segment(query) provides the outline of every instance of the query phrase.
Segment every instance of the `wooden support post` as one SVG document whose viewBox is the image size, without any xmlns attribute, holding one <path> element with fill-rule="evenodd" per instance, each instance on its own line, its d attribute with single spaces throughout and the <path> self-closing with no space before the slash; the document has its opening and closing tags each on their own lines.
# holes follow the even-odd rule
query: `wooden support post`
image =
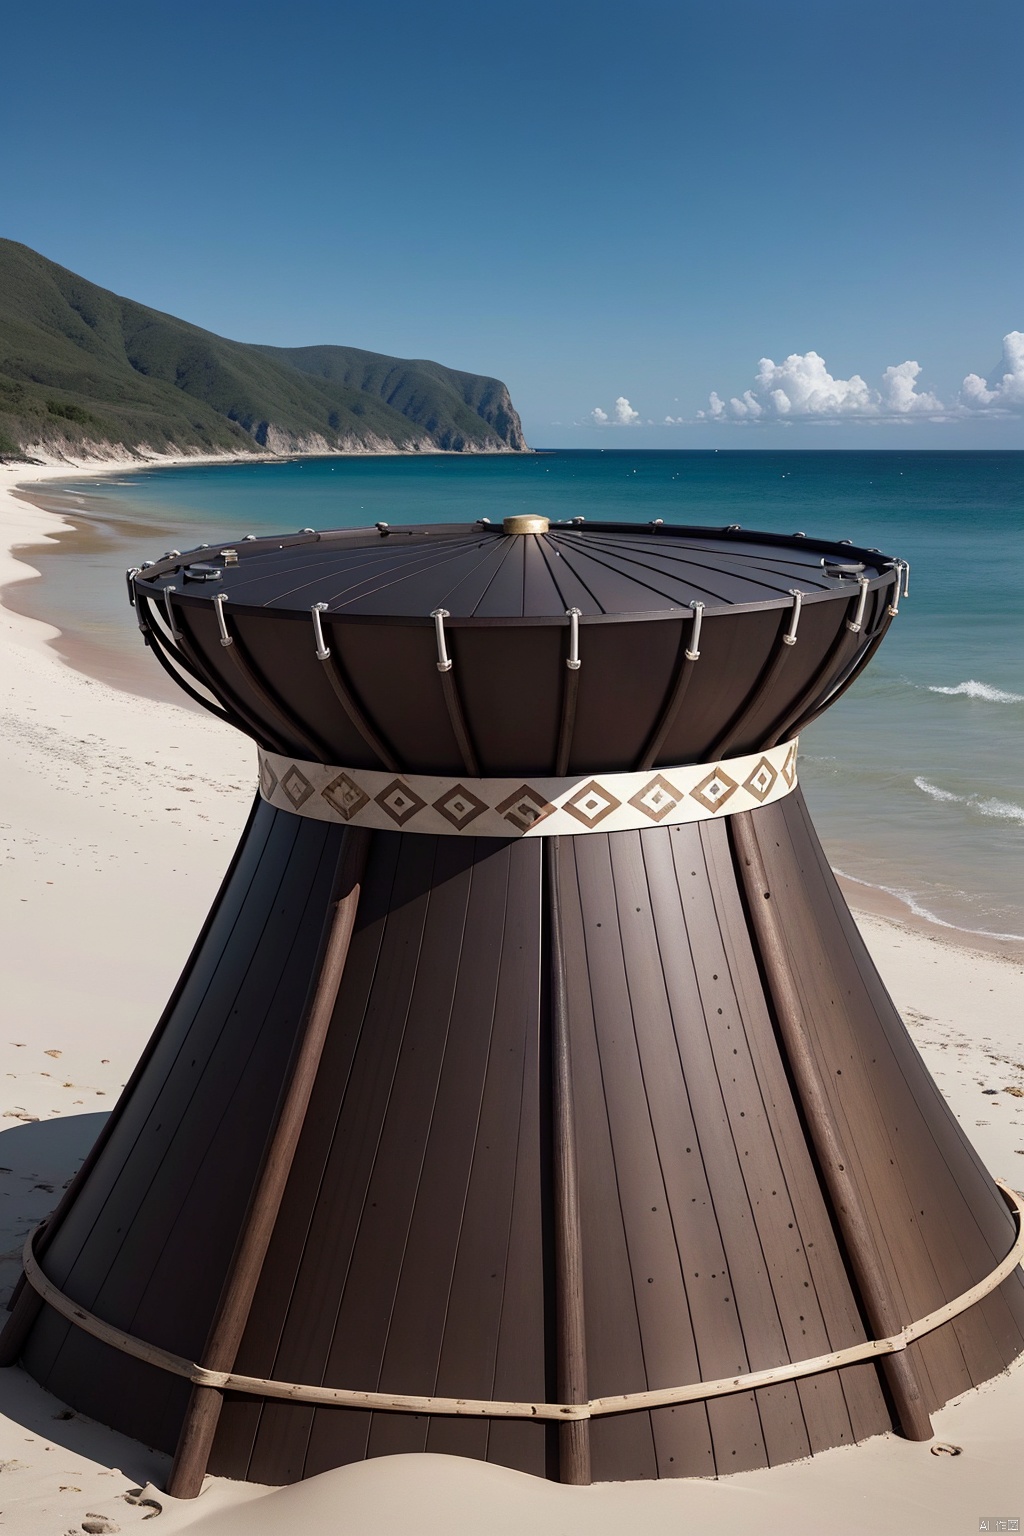
<svg viewBox="0 0 1024 1536">
<path fill-rule="evenodd" d="M 559 837 L 545 838 L 550 951 L 554 1201 L 557 1353 L 557 1392 L 561 1403 L 587 1403 L 588 1399 L 582 1248 L 567 989 L 560 902 Z M 588 1420 L 572 1420 L 559 1425 L 559 1465 L 561 1482 L 580 1485 L 591 1483 L 590 1433 Z"/>
<path fill-rule="evenodd" d="M 331 926 L 305 1029 L 295 1054 L 279 1114 L 232 1261 L 203 1357 L 203 1364 L 210 1370 L 229 1371 L 233 1369 L 299 1140 L 342 979 L 354 925 L 371 834 L 367 829 L 345 828 L 339 876 L 339 898 L 334 905 Z M 195 1386 L 191 1393 L 166 1491 L 176 1498 L 194 1498 L 201 1490 L 223 1402 L 223 1393 L 214 1387 Z"/>
<path fill-rule="evenodd" d="M 856 1184 L 851 1175 L 849 1160 L 816 1062 L 790 966 L 785 937 L 771 892 L 751 812 L 738 812 L 728 819 L 754 937 L 770 992 L 783 1048 L 868 1323 L 875 1337 L 888 1337 L 901 1331 L 901 1323 Z M 933 1432 L 914 1367 L 906 1351 L 884 1356 L 880 1361 L 905 1437 L 914 1440 L 931 1440 Z"/>
</svg>

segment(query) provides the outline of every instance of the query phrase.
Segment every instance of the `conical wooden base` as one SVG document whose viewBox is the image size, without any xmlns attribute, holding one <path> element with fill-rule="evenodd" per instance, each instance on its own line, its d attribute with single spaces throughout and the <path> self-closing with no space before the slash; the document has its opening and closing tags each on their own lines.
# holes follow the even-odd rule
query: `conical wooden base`
<svg viewBox="0 0 1024 1536">
<path fill-rule="evenodd" d="M 348 960 L 297 1151 L 235 1366 L 251 1375 L 372 1390 L 530 1401 L 558 1398 L 561 1228 L 554 1218 L 559 1116 L 552 1113 L 552 879 L 541 839 L 508 843 L 374 833 Z M 557 855 L 582 1258 L 580 1312 L 590 1397 L 682 1384 L 804 1359 L 872 1337 L 868 1311 L 807 1121 L 751 918 L 727 819 L 698 825 L 561 840 Z M 344 832 L 261 806 L 148 1062 L 44 1257 L 45 1272 L 79 1303 L 134 1334 L 201 1362 L 318 973 Z M 751 814 L 811 1051 L 900 1324 L 916 1319 L 980 1281 L 1010 1249 L 1015 1229 L 1003 1201 L 922 1064 L 863 946 L 797 793 Z M 878 1366 L 860 1364 L 747 1394 L 591 1420 L 588 1445 L 595 1480 L 719 1474 L 784 1462 L 893 1427 L 895 1414 Z M 228 1397 L 221 1412 L 209 1470 L 266 1483 L 289 1482 L 365 1456 L 426 1449 L 487 1459 L 541 1475 L 563 1476 L 557 1428 L 536 1421 L 427 1417 Z M 188 1385 L 105 1347 L 43 1308 L 30 1333 L 23 1361 L 40 1383 L 82 1411 L 170 1452 L 176 1447 L 189 1395 Z M 1024 1286 L 1018 1271 L 988 1298 L 908 1351 L 927 1411 L 1002 1369 L 1024 1347 Z"/>
</svg>

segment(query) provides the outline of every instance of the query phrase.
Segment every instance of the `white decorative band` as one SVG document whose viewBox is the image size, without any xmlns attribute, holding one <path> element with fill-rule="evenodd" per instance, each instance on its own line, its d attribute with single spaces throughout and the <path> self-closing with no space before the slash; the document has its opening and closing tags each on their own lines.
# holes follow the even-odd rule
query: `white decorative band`
<svg viewBox="0 0 1024 1536">
<path fill-rule="evenodd" d="M 762 752 L 709 764 L 589 776 L 474 779 L 383 772 L 319 764 L 259 750 L 260 793 L 271 806 L 317 820 L 375 829 L 442 835 L 513 838 L 609 832 L 695 822 L 756 808 L 783 798 L 797 785 L 797 740 Z"/>
</svg>

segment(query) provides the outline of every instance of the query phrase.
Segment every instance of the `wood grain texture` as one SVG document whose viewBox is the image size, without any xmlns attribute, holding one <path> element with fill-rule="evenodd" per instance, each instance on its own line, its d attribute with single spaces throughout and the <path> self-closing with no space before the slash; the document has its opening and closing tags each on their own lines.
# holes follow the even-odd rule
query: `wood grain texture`
<svg viewBox="0 0 1024 1536">
<path fill-rule="evenodd" d="M 862 1310 L 798 1098 L 725 821 L 561 840 L 548 856 L 542 844 L 373 833 L 349 953 L 235 1364 L 244 1374 L 368 1391 L 535 1402 L 557 1400 L 568 1373 L 560 1340 L 555 991 L 543 860 L 556 859 L 576 1152 L 586 1397 L 608 1397 L 782 1366 L 859 1344 L 878 1331 Z M 191 1359 L 201 1356 L 259 1169 L 324 943 L 343 832 L 261 807 L 149 1057 L 45 1258 L 54 1282 L 106 1321 Z M 1004 1203 L 920 1062 L 845 909 L 798 794 L 752 814 L 816 1073 L 844 1143 L 900 1324 L 925 1314 L 985 1276 L 1014 1240 Z M 726 1396 L 602 1416 L 589 1422 L 592 1477 L 605 1480 L 722 1473 L 783 1463 L 893 1426 L 878 1364 L 859 1363 Z M 426 1450 L 465 1455 L 557 1478 L 561 1425 L 264 1400 L 232 1392 L 224 1398 L 209 1466 L 224 1475 L 282 1484 L 367 1456 Z M 25 1347 L 28 1369 L 81 1411 L 171 1449 L 186 1413 L 188 1385 L 87 1336 L 44 1307 Z M 908 1350 L 929 1409 L 1005 1366 L 1024 1343 L 1024 1285 L 1018 1277 Z"/>
</svg>

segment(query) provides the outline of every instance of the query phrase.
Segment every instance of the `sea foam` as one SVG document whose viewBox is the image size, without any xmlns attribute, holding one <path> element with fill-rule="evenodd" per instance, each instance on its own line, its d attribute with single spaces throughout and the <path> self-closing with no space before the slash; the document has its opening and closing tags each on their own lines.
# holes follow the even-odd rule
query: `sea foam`
<svg viewBox="0 0 1024 1536">
<path fill-rule="evenodd" d="M 834 873 L 841 878 L 869 889 L 877 890 L 894 897 L 908 907 L 912 914 L 937 926 L 964 934 L 1009 941 L 1024 941 L 1024 934 L 994 932 L 990 930 L 971 928 L 949 922 L 940 917 L 922 904 L 910 890 L 861 879 L 842 870 L 837 866 L 833 866 Z"/>
<path fill-rule="evenodd" d="M 984 816 L 997 819 L 1012 821 L 1024 827 L 1024 806 L 994 798 L 984 798 L 975 795 L 965 796 L 943 789 L 918 775 L 913 782 L 918 789 L 940 803 L 955 803 L 964 805 Z"/>
<path fill-rule="evenodd" d="M 1024 703 L 1024 695 L 1014 693 L 971 679 L 950 687 L 933 685 L 929 685 L 928 691 L 949 696 L 965 696 L 970 698 L 1005 704 Z"/>
</svg>

